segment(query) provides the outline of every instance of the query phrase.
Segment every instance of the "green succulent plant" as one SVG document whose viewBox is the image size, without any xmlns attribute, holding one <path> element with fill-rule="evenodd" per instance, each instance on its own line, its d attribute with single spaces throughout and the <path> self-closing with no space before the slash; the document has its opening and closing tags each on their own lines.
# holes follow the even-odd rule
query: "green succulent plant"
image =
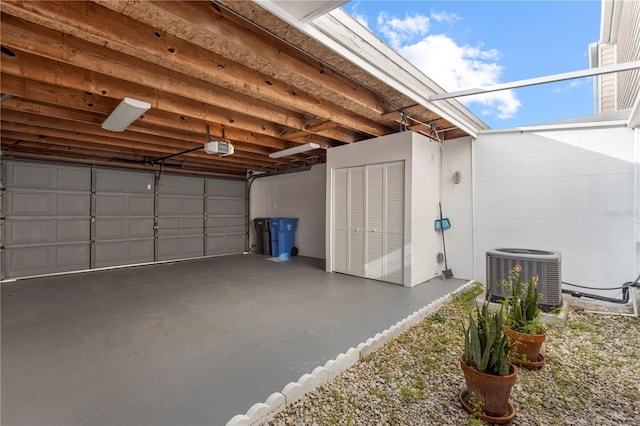
<svg viewBox="0 0 640 426">
<path fill-rule="evenodd" d="M 476 313 L 475 318 L 470 314 L 467 328 L 463 325 L 465 340 L 464 358 L 467 365 L 483 373 L 500 376 L 506 376 L 509 372 L 510 365 L 509 360 L 510 345 L 503 329 L 503 321 L 504 315 L 502 306 L 499 312 L 489 312 L 488 304 L 486 301 L 481 308 L 476 307 Z"/>
<path fill-rule="evenodd" d="M 544 332 L 545 328 L 540 322 L 540 310 L 538 304 L 540 296 L 537 287 L 538 281 L 538 277 L 534 276 L 529 279 L 526 284 L 521 280 L 520 276 L 522 269 L 519 264 L 510 270 L 508 278 L 504 280 L 502 284 L 507 294 L 505 301 L 507 308 L 507 326 L 511 329 L 521 333 L 532 334 L 538 334 Z"/>
</svg>

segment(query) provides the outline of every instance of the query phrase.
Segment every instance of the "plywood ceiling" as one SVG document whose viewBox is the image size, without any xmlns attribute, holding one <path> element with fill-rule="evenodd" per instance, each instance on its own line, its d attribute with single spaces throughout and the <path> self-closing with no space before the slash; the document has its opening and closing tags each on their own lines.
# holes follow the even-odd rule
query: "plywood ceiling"
<svg viewBox="0 0 640 426">
<path fill-rule="evenodd" d="M 324 161 L 325 149 L 400 131 L 400 109 L 411 111 L 413 129 L 430 133 L 433 125 L 443 140 L 466 135 L 460 129 L 371 77 L 260 8 L 256 3 L 239 1 L 214 2 L 204 1 L 28 1 L 2 0 L 1 5 L 1 137 L 3 155 L 21 158 L 50 159 L 109 165 L 244 177 L 249 170 L 273 172 Z M 123 133 L 104 131 L 100 125 L 125 96 L 149 102 L 153 107 Z M 217 139 L 224 133 L 235 147 L 234 155 L 225 157 L 211 156 L 200 150 L 158 162 L 159 158 L 196 148 L 206 142 L 206 125 Z M 290 157 L 271 159 L 267 154 L 308 142 L 316 142 L 323 148 Z"/>
</svg>

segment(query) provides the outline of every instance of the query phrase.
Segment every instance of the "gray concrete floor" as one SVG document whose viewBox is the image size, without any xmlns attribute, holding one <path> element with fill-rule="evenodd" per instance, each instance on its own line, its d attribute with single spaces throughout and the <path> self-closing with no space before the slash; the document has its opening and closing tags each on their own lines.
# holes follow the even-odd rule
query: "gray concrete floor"
<svg viewBox="0 0 640 426">
<path fill-rule="evenodd" d="M 412 288 L 408 288 L 324 271 L 323 260 L 299 257 L 277 264 L 260 255 L 239 255 L 168 264 L 35 279 L 1 284 L 1 321 L 2 425 L 135 425 L 224 425 L 228 420 L 312 369 L 381 331 L 425 305 L 464 284 L 464 280 L 437 280 Z"/>
</svg>

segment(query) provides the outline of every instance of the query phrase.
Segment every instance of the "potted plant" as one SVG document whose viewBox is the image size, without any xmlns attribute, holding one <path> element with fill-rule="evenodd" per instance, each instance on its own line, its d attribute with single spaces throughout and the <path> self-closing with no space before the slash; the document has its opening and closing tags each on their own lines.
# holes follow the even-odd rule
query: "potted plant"
<svg viewBox="0 0 640 426">
<path fill-rule="evenodd" d="M 510 344 L 504 332 L 503 321 L 504 316 L 502 306 L 499 312 L 490 312 L 486 301 L 480 310 L 477 306 L 475 318 L 470 314 L 467 328 L 463 325 L 465 341 L 464 353 L 460 357 L 460 364 L 464 375 L 467 388 L 460 392 L 459 396 L 462 404 L 466 410 L 475 414 L 479 407 L 485 415 L 479 416 L 484 420 L 495 423 L 505 423 L 511 420 L 515 415 L 515 411 L 509 400 L 512 387 L 515 382 L 517 372 L 515 366 L 509 362 Z"/>
<path fill-rule="evenodd" d="M 527 368 L 541 368 L 545 362 L 544 358 L 540 352 L 541 347 L 546 337 L 546 328 L 540 321 L 540 310 L 538 306 L 539 295 L 537 287 L 538 277 L 533 275 L 526 283 L 521 280 L 522 267 L 517 265 L 509 271 L 509 275 L 503 282 L 507 296 L 505 302 L 507 306 L 506 325 L 506 331 L 513 349 L 513 355 L 511 360 L 514 364 L 523 366 Z"/>
</svg>

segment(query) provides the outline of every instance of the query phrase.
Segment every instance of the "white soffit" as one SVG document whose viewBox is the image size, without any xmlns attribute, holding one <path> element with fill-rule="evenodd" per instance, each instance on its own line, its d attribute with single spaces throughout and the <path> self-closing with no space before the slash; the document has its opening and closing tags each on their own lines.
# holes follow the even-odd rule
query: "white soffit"
<svg viewBox="0 0 640 426">
<path fill-rule="evenodd" d="M 307 22 L 333 10 L 347 3 L 350 0 L 273 0 L 273 3 L 301 22 Z M 261 0 L 260 3 L 264 3 Z"/>
</svg>

